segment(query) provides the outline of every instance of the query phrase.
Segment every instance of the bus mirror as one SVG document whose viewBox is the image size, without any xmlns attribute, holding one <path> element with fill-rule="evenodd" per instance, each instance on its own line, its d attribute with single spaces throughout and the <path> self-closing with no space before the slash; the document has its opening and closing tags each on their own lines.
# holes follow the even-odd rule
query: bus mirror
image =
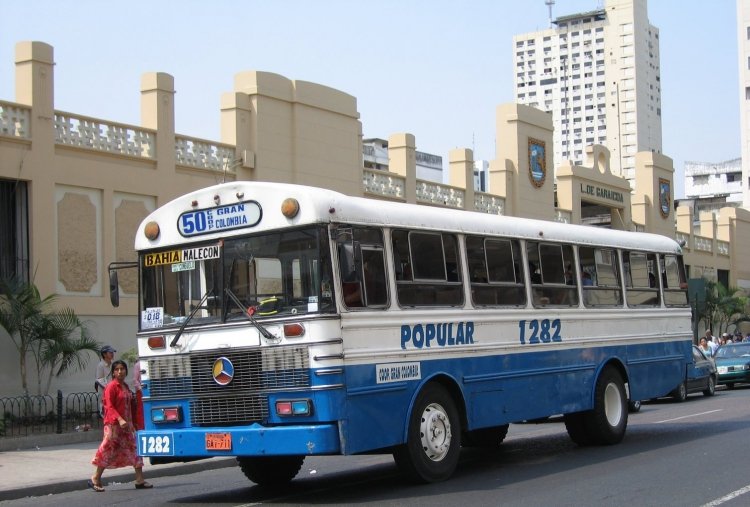
<svg viewBox="0 0 750 507">
<path fill-rule="evenodd" d="M 117 270 L 122 269 L 138 268 L 138 262 L 123 261 L 121 262 L 113 262 L 108 265 L 109 279 L 110 300 L 113 307 L 119 307 L 119 284 Z"/>
<path fill-rule="evenodd" d="M 116 269 L 109 269 L 109 282 L 110 300 L 113 307 L 119 307 L 119 288 L 118 275 Z"/>
</svg>

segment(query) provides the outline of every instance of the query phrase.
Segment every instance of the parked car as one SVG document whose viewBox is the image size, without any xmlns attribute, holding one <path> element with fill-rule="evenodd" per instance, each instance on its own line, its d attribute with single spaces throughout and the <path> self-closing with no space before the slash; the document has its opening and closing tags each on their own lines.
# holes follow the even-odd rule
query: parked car
<svg viewBox="0 0 750 507">
<path fill-rule="evenodd" d="M 733 389 L 736 383 L 750 383 L 750 342 L 742 342 L 738 343 L 729 343 L 718 348 L 714 356 L 718 373 L 718 383 L 726 385 L 728 389 Z"/>
<path fill-rule="evenodd" d="M 713 359 L 706 356 L 697 346 L 693 345 L 692 349 L 693 355 L 693 359 L 692 363 L 688 365 L 686 380 L 671 393 L 672 398 L 680 402 L 686 399 L 688 394 L 697 392 L 701 392 L 706 396 L 713 396 L 715 392 L 715 387 L 717 383 L 717 368 Z"/>
<path fill-rule="evenodd" d="M 714 396 L 717 380 L 717 369 L 713 359 L 705 355 L 695 344 L 692 348 L 693 354 L 693 361 L 688 367 L 685 381 L 667 395 L 676 401 L 681 402 L 685 400 L 690 393 L 702 392 L 706 396 Z M 641 402 L 636 400 L 629 400 L 629 412 L 638 412 L 641 408 Z"/>
</svg>

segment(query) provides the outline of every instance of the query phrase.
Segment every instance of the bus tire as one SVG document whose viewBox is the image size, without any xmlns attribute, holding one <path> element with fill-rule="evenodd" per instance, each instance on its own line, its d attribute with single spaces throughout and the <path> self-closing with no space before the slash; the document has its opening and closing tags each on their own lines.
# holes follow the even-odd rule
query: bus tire
<svg viewBox="0 0 750 507">
<path fill-rule="evenodd" d="M 462 445 L 465 447 L 484 447 L 492 449 L 499 447 L 507 436 L 509 425 L 505 424 L 506 425 L 484 428 L 465 432 L 462 439 Z"/>
<path fill-rule="evenodd" d="M 585 425 L 592 443 L 600 445 L 610 445 L 618 443 L 624 438 L 628 419 L 628 402 L 623 380 L 621 375 L 614 367 L 606 367 L 601 373 L 597 381 L 594 396 L 594 408 L 585 415 Z"/>
<path fill-rule="evenodd" d="M 244 475 L 251 481 L 261 486 L 268 486 L 272 487 L 287 484 L 297 475 L 305 459 L 305 455 L 293 456 L 271 456 L 249 457 L 238 457 L 237 461 Z"/>
<path fill-rule="evenodd" d="M 588 446 L 593 444 L 587 430 L 585 420 L 588 412 L 578 412 L 574 413 L 564 414 L 563 420 L 569 436 L 573 442 L 580 446 Z"/>
<path fill-rule="evenodd" d="M 430 383 L 425 386 L 417 397 L 409 418 L 406 443 L 397 447 L 393 454 L 396 463 L 400 470 L 416 482 L 431 483 L 446 480 L 451 476 L 457 465 L 459 457 L 461 428 L 459 416 L 454 401 L 443 387 L 435 383 Z"/>
</svg>

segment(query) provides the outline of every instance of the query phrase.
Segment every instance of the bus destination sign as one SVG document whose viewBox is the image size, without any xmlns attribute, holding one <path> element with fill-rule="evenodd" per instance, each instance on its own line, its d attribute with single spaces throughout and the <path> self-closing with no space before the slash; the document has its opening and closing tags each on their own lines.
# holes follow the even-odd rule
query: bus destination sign
<svg viewBox="0 0 750 507">
<path fill-rule="evenodd" d="M 180 215 L 178 221 L 178 230 L 183 237 L 188 237 L 224 231 L 246 227 L 253 227 L 259 223 L 263 212 L 258 202 L 254 201 L 245 201 L 239 203 L 211 208 L 185 212 Z"/>
</svg>

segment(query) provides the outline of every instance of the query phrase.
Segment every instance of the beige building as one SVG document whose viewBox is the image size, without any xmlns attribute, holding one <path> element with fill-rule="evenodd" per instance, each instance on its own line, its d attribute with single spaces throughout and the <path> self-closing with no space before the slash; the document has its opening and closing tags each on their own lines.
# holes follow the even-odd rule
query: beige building
<svg viewBox="0 0 750 507">
<path fill-rule="evenodd" d="M 750 267 L 742 263 L 742 253 L 750 249 L 750 212 L 743 209 L 722 209 L 716 218 L 710 213 L 699 216 L 700 228 L 695 234 L 689 208 L 673 209 L 673 163 L 668 157 L 650 152 L 637 153 L 635 191 L 630 192 L 630 182 L 612 170 L 610 152 L 601 145 L 587 146 L 584 164 L 565 163 L 552 168 L 553 124 L 552 115 L 524 105 L 504 104 L 496 107 L 496 155 L 489 165 L 490 194 L 474 190 L 474 161 L 471 149 L 455 149 L 448 152 L 450 184 L 418 179 L 415 136 L 401 132 L 388 137 L 388 170 L 364 168 L 362 130 L 355 97 L 324 86 L 255 70 L 235 75 L 234 90 L 221 96 L 221 143 L 175 133 L 174 79 L 165 73 L 144 73 L 141 83 L 141 125 L 132 125 L 55 110 L 54 63 L 53 47 L 41 42 L 22 42 L 16 45 L 16 88 L 14 101 L 0 101 L 0 268 L 3 274 L 18 273 L 33 277 L 43 296 L 57 292 L 60 304 L 71 307 L 88 323 L 96 338 L 122 352 L 135 347 L 136 317 L 136 283 L 134 275 L 120 277 L 124 296 L 118 309 L 110 307 L 106 269 L 112 261 L 134 260 L 133 239 L 137 224 L 147 213 L 183 193 L 215 183 L 238 179 L 292 182 L 334 189 L 351 195 L 582 224 L 593 206 L 612 228 L 658 232 L 685 242 L 686 261 L 693 275 L 725 279 L 730 283 L 750 287 Z M 0 397 L 20 394 L 17 359 L 9 340 L 0 336 Z M 92 356 L 88 371 L 58 380 L 53 387 L 67 393 L 91 390 L 95 361 Z"/>
</svg>

